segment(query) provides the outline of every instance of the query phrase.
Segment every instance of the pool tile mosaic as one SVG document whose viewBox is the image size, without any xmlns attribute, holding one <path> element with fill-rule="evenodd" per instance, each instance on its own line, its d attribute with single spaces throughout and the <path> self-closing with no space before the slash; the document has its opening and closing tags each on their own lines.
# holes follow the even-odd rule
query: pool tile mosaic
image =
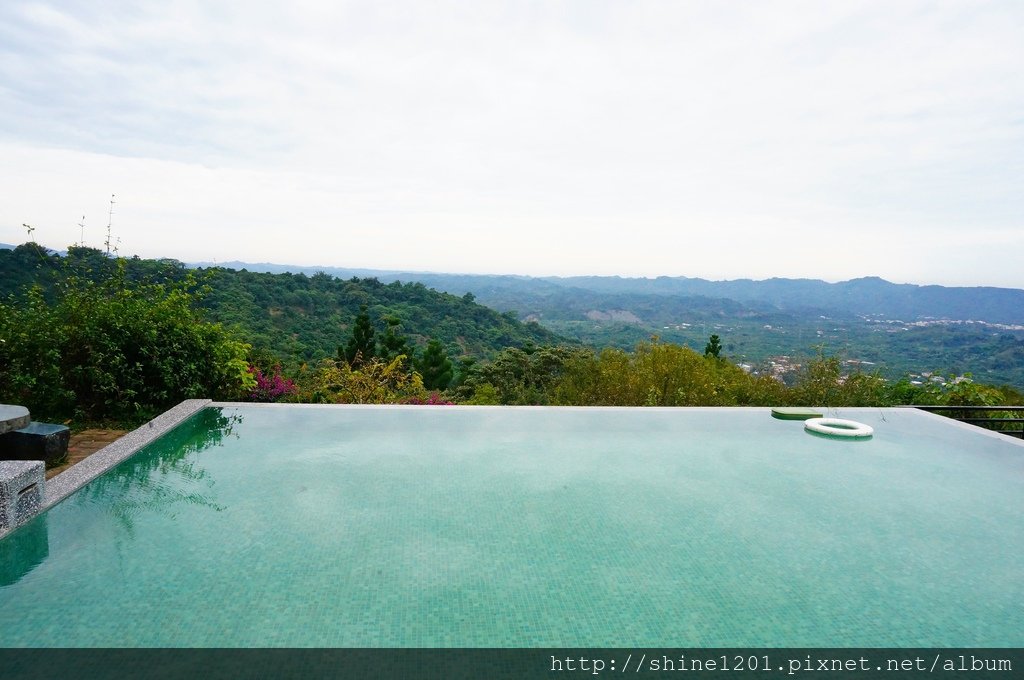
<svg viewBox="0 0 1024 680">
<path fill-rule="evenodd" d="M 254 407 L 226 405 L 205 409 L 8 537 L 26 547 L 0 553 L 9 578 L 0 589 L 9 623 L 0 629 L 3 646 L 557 646 L 1019 646 L 1024 643 L 1022 547 L 1024 447 L 913 411 L 843 411 L 877 429 L 870 442 L 829 441 L 806 435 L 800 423 L 772 419 L 767 409 L 543 409 Z"/>
</svg>

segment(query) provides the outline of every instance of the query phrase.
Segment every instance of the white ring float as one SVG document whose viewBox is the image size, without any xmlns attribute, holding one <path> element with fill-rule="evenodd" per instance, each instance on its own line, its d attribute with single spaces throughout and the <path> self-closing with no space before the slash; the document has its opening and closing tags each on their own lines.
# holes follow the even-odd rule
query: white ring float
<svg viewBox="0 0 1024 680">
<path fill-rule="evenodd" d="M 833 436 L 852 438 L 863 438 L 873 436 L 873 427 L 855 421 L 836 418 L 813 418 L 804 421 L 806 430 L 817 433 Z"/>
</svg>

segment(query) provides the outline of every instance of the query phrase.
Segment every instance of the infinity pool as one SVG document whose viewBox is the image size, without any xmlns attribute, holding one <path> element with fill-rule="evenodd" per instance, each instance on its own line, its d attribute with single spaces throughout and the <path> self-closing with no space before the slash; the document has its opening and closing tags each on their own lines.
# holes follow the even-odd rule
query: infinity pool
<svg viewBox="0 0 1024 680">
<path fill-rule="evenodd" d="M 0 542 L 0 646 L 252 646 L 453 647 L 1024 646 L 1024 445 L 914 410 L 842 409 L 829 412 L 874 426 L 875 436 L 867 441 L 842 441 L 808 435 L 800 422 L 774 420 L 766 409 L 614 409 L 260 406 L 224 404 L 205 409 Z"/>
</svg>

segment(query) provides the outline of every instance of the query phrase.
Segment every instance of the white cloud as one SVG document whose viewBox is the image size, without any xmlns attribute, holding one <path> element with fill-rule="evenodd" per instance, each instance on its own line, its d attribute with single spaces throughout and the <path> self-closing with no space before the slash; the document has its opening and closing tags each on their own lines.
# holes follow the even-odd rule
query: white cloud
<svg viewBox="0 0 1024 680">
<path fill-rule="evenodd" d="M 1018 3 L 914 2 L 602 3 L 337 3 L 260 4 L 162 3 L 4 4 L 0 23 L 0 90 L 8 104 L 0 114 L 0 136 L 6 161 L 0 169 L 0 241 L 20 241 L 19 224 L 30 221 L 56 244 L 76 240 L 78 217 L 105 224 L 104 200 L 119 195 L 115 224 L 130 251 L 190 259 L 246 259 L 392 268 L 529 273 L 685 274 L 715 277 L 815 276 L 831 280 L 869 274 L 920 282 L 1024 284 L 1011 252 L 1024 247 L 1024 125 L 1023 8 Z"/>
</svg>

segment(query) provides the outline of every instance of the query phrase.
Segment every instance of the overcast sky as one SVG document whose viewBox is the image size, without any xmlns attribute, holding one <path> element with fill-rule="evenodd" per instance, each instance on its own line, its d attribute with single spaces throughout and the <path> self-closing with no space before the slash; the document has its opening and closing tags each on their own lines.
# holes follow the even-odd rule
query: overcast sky
<svg viewBox="0 0 1024 680">
<path fill-rule="evenodd" d="M 300 1 L 279 2 L 29 2 L 6 0 L 0 4 L 0 242 L 22 243 L 27 222 L 40 242 L 55 248 L 78 242 L 84 214 L 86 245 L 102 246 L 110 194 L 117 195 L 112 229 L 122 254 L 210 261 L 238 260 L 431 271 L 544 274 L 686 275 L 713 278 L 813 277 L 833 281 L 874 274 L 899 282 L 1024 287 L 1024 1 L 675 2 L 577 1 L 374 2 Z"/>
</svg>

